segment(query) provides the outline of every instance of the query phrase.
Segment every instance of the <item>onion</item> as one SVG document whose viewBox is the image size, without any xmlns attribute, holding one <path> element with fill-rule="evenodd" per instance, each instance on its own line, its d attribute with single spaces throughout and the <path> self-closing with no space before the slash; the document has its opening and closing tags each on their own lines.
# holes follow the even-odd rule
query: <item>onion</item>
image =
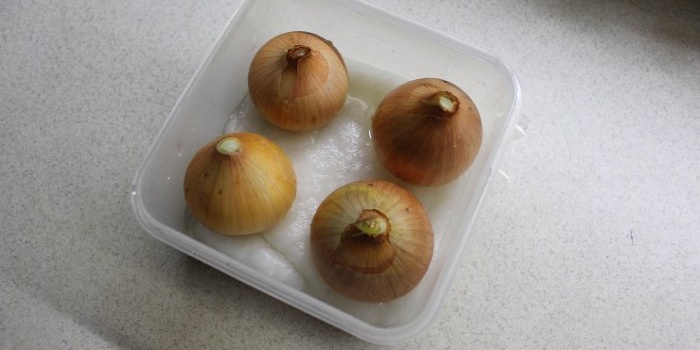
<svg viewBox="0 0 700 350">
<path fill-rule="evenodd" d="M 221 136 L 203 146 L 191 160 L 186 170 L 184 182 L 184 193 L 188 207 L 195 218 L 212 231 L 229 235 L 243 235 L 261 232 L 271 228 L 283 218 L 291 207 L 296 196 L 296 176 L 291 162 L 283 150 L 270 140 L 260 135 L 252 133 L 234 133 Z"/>
<path fill-rule="evenodd" d="M 313 261 L 320 274 L 329 286 L 341 294 L 357 300 L 371 302 L 385 302 L 401 297 L 412 290 L 422 279 L 431 261 L 433 250 L 433 231 L 427 212 L 418 199 L 408 191 L 393 183 L 382 180 L 364 180 L 342 186 L 326 197 L 318 207 L 312 220 L 310 237 Z"/>
<path fill-rule="evenodd" d="M 372 119 L 371 132 L 374 148 L 380 162 L 395 176 L 412 184 L 426 186 L 434 186 L 448 183 L 464 173 L 474 160 L 481 145 L 482 135 L 481 119 L 476 106 L 468 95 L 452 83 L 434 78 L 424 78 L 407 82 L 388 93 L 379 105 Z"/>
<path fill-rule="evenodd" d="M 252 101 L 265 120 L 281 128 L 293 131 L 303 131 L 319 129 L 333 119 L 343 106 L 347 93 L 349 84 L 348 73 L 342 57 L 331 42 L 315 34 L 297 31 L 280 34 L 266 42 L 257 52 L 250 65 L 248 77 L 248 85 Z"/>
</svg>

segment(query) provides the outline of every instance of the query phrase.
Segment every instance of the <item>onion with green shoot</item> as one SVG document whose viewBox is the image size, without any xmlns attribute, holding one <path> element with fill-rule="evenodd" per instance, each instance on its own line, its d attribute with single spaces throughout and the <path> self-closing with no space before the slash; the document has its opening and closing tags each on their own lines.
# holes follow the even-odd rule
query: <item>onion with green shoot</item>
<svg viewBox="0 0 700 350">
<path fill-rule="evenodd" d="M 217 138 L 201 147 L 191 160 L 186 170 L 184 182 L 184 194 L 189 210 L 198 221 L 211 230 L 225 235 L 244 235 L 262 232 L 275 226 L 289 211 L 296 197 L 296 177 L 291 161 L 283 150 L 275 143 L 259 134 L 251 133 L 231 133 Z"/>
<path fill-rule="evenodd" d="M 371 134 L 375 151 L 380 162 L 393 174 L 400 179 L 412 184 L 424 186 L 435 186 L 445 184 L 455 179 L 465 172 L 475 159 L 482 141 L 482 127 L 480 114 L 472 99 L 456 85 L 444 80 L 433 78 L 422 78 L 405 83 L 391 91 L 383 98 L 372 119 Z"/>
<path fill-rule="evenodd" d="M 391 182 L 383 180 L 363 180 L 341 186 L 326 197 L 318 207 L 312 220 L 310 238 L 313 261 L 321 276 L 332 289 L 343 295 L 356 300 L 368 302 L 384 302 L 396 299 L 408 293 L 416 287 L 426 273 L 432 259 L 434 239 L 429 217 L 421 202 L 409 191 Z"/>
</svg>

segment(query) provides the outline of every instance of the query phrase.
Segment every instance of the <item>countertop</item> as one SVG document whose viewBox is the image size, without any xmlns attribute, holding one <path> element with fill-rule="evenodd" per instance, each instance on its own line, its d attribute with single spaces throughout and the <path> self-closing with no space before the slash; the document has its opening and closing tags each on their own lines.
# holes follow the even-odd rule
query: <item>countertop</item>
<svg viewBox="0 0 700 350">
<path fill-rule="evenodd" d="M 371 0 L 373 4 L 489 52 L 507 62 L 520 80 L 523 97 L 518 131 L 489 190 L 454 281 L 436 318 L 426 331 L 400 348 L 410 349 L 699 349 L 700 341 L 700 2 L 694 0 L 642 1 L 507 0 L 503 1 L 425 1 Z M 266 295 L 154 239 L 137 224 L 129 201 L 133 176 L 175 102 L 237 8 L 241 1 L 86 1 L 44 2 L 11 0 L 0 2 L 0 184 L 3 193 L 0 215 L 0 349 L 364 349 L 381 347 L 368 344 Z"/>
</svg>

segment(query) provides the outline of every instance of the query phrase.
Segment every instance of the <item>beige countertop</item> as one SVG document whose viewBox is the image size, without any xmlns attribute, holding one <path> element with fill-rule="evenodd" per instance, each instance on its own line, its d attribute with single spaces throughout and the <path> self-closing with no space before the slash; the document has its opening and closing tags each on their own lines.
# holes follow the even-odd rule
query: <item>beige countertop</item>
<svg viewBox="0 0 700 350">
<path fill-rule="evenodd" d="M 656 1 L 383 1 L 368 2 L 491 53 L 507 62 L 518 77 L 522 91 L 521 137 L 513 141 L 491 186 L 452 285 L 438 315 L 425 332 L 401 347 L 410 349 L 700 349 L 700 2 L 692 0 Z M 76 1 L 51 3 L 10 0 L 0 4 L 0 180 L 4 196 L 0 210 L 0 349 L 359 349 L 376 348 L 236 280 L 154 239 L 136 223 L 129 198 L 134 174 L 174 104 L 241 1 Z"/>
</svg>

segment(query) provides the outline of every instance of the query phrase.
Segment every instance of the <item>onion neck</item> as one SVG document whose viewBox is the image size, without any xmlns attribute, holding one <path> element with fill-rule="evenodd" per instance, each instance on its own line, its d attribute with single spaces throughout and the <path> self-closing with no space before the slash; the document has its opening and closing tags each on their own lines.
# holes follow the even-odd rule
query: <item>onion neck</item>
<svg viewBox="0 0 700 350">
<path fill-rule="evenodd" d="M 216 145 L 216 149 L 220 154 L 225 155 L 229 155 L 240 152 L 241 148 L 240 142 L 236 137 L 228 136 L 230 137 L 225 137 L 219 140 Z"/>
<path fill-rule="evenodd" d="M 458 98 L 451 93 L 443 90 L 444 91 L 439 91 L 433 94 L 429 97 L 421 101 L 423 103 L 428 106 L 435 107 L 439 109 L 444 117 L 449 117 L 455 114 L 459 108 L 459 102 Z"/>
<path fill-rule="evenodd" d="M 380 212 L 376 210 L 363 210 L 363 211 L 353 225 L 359 230 L 358 234 L 363 234 L 369 237 L 378 238 L 384 235 L 388 235 L 389 225 L 388 219 Z"/>
<path fill-rule="evenodd" d="M 309 56 L 311 52 L 311 48 L 307 46 L 303 45 L 296 45 L 286 50 L 286 56 L 287 62 L 291 64 L 296 65 L 298 61 L 304 58 Z"/>
<path fill-rule="evenodd" d="M 366 274 L 377 274 L 386 270 L 393 262 L 396 256 L 396 250 L 390 241 L 389 236 L 391 230 L 390 223 L 387 217 L 377 210 L 372 209 L 368 210 L 363 210 L 355 222 L 347 226 L 342 234 L 338 245 L 333 253 L 333 263 L 344 266 L 356 272 Z"/>
</svg>

